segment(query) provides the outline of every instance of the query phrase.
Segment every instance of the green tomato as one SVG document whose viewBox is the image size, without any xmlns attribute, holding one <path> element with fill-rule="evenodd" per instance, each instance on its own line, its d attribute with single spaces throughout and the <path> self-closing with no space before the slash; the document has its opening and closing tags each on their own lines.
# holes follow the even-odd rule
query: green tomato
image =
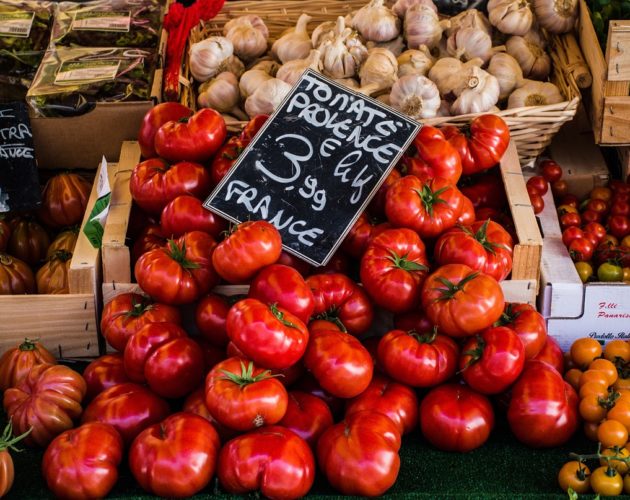
<svg viewBox="0 0 630 500">
<path fill-rule="evenodd" d="M 593 273 L 593 269 L 591 265 L 587 262 L 576 262 L 575 266 L 579 276 L 582 282 L 585 283 L 592 277 Z"/>
<path fill-rule="evenodd" d="M 597 270 L 597 275 L 599 280 L 603 282 L 619 282 L 623 280 L 623 270 L 621 266 L 615 264 L 610 262 L 607 262 L 600 265 Z"/>
</svg>

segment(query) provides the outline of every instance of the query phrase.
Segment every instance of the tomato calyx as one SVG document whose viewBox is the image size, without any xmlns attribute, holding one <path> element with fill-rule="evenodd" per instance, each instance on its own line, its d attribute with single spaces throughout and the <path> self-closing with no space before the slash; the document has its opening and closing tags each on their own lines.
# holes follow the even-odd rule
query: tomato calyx
<svg viewBox="0 0 630 500">
<path fill-rule="evenodd" d="M 504 311 L 499 319 L 495 322 L 493 326 L 497 327 L 502 326 L 506 326 L 512 323 L 521 315 L 522 311 L 514 312 L 513 308 L 513 304 L 508 303 Z"/>
<path fill-rule="evenodd" d="M 438 330 L 437 326 L 434 326 L 432 332 L 420 333 L 413 329 L 408 331 L 406 333 L 415 339 L 420 343 L 423 344 L 431 344 L 436 340 Z"/>
<path fill-rule="evenodd" d="M 298 329 L 298 326 L 291 322 L 285 319 L 285 314 L 277 308 L 277 303 L 273 303 L 269 304 L 269 308 L 274 317 L 280 321 L 283 325 L 291 328 Z"/>
<path fill-rule="evenodd" d="M 57 250 L 47 259 L 50 263 L 50 261 L 59 260 L 62 262 L 66 262 L 72 258 L 73 254 L 70 252 L 66 250 Z"/>
<path fill-rule="evenodd" d="M 409 272 L 415 272 L 428 271 L 428 267 L 408 259 L 408 253 L 401 256 L 397 254 L 394 250 L 388 248 L 389 255 L 388 259 L 392 262 L 393 266 L 402 270 Z"/>
<path fill-rule="evenodd" d="M 10 419 L 9 422 L 6 426 L 0 438 L 0 452 L 9 449 L 18 452 L 23 451 L 15 447 L 16 444 L 27 436 L 32 432 L 33 428 L 32 426 L 25 432 L 17 437 L 13 437 L 13 431 L 12 422 Z"/>
<path fill-rule="evenodd" d="M 23 343 L 21 343 L 17 348 L 21 351 L 34 351 L 36 348 L 36 343 L 37 343 L 39 339 L 35 339 L 31 340 L 32 339 L 25 338 Z"/>
<path fill-rule="evenodd" d="M 444 285 L 446 289 L 436 287 L 432 289 L 438 291 L 442 294 L 442 295 L 434 300 L 437 301 L 443 301 L 452 299 L 458 291 L 463 291 L 466 284 L 476 278 L 479 274 L 479 272 L 473 272 L 459 281 L 457 284 L 455 284 L 449 280 L 443 277 L 437 277 L 437 280 Z"/>
<path fill-rule="evenodd" d="M 492 242 L 487 239 L 487 230 L 491 219 L 488 218 L 478 230 L 473 234 L 468 228 L 462 227 L 462 230 L 467 234 L 472 237 L 483 246 L 484 249 L 493 255 L 496 255 L 495 249 L 499 249 L 510 250 L 508 246 L 506 245 Z"/>
<path fill-rule="evenodd" d="M 615 405 L 617 400 L 620 396 L 620 393 L 616 391 L 612 391 L 606 398 L 598 397 L 598 404 L 603 408 L 607 410 L 612 409 Z"/>
<path fill-rule="evenodd" d="M 254 364 L 250 361 L 246 367 L 242 361 L 240 362 L 241 368 L 241 375 L 225 370 L 220 371 L 224 374 L 219 379 L 231 381 L 241 388 L 251 384 L 259 382 L 264 380 L 284 376 L 281 374 L 272 374 L 270 370 L 266 370 L 255 376 L 253 374 Z"/>
<path fill-rule="evenodd" d="M 339 327 L 342 332 L 347 333 L 347 330 L 345 326 L 338 316 L 338 308 L 333 307 L 327 311 L 314 316 L 312 319 L 317 320 L 324 320 L 333 323 Z"/>
<path fill-rule="evenodd" d="M 169 252 L 170 257 L 181 265 L 184 269 L 196 269 L 201 268 L 199 264 L 192 262 L 186 259 L 186 250 L 185 243 L 182 244 L 180 248 L 175 240 L 168 240 Z"/>
<path fill-rule="evenodd" d="M 448 189 L 448 187 L 444 187 L 436 191 L 432 191 L 430 187 L 426 184 L 420 189 L 413 189 L 417 193 L 421 200 L 427 213 L 431 216 L 433 215 L 433 209 L 434 205 L 439 203 L 446 204 L 447 202 L 439 197 L 443 193 Z"/>
<path fill-rule="evenodd" d="M 5 265 L 10 265 L 13 263 L 13 259 L 10 255 L 2 253 L 0 253 L 0 264 Z"/>
<path fill-rule="evenodd" d="M 480 360 L 483 354 L 484 350 L 486 346 L 486 342 L 480 335 L 476 335 L 476 347 L 463 352 L 463 356 L 470 356 L 470 358 L 465 365 L 458 373 L 462 372 Z"/>
</svg>

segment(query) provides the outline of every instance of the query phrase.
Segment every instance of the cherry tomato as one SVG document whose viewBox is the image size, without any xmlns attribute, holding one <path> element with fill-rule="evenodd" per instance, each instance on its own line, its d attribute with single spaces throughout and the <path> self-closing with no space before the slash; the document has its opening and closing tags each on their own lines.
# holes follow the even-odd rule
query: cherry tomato
<svg viewBox="0 0 630 500">
<path fill-rule="evenodd" d="M 557 207 L 557 211 L 559 216 L 560 216 L 567 213 L 578 213 L 577 204 L 577 200 L 575 204 L 576 205 L 570 204 L 562 204 Z"/>
<path fill-rule="evenodd" d="M 550 183 L 550 185 L 554 198 L 560 198 L 568 194 L 568 184 L 565 180 L 559 179 Z"/>
<path fill-rule="evenodd" d="M 582 494 L 590 492 L 590 470 L 584 463 L 577 461 L 570 461 L 563 465 L 558 474 L 558 482 L 560 486 L 564 491 L 568 491 L 569 488 L 573 489 L 576 493 Z"/>
<path fill-rule="evenodd" d="M 564 380 L 567 381 L 577 392 L 580 388 L 579 383 L 580 378 L 583 372 L 577 368 L 570 368 L 564 375 Z"/>
<path fill-rule="evenodd" d="M 583 261 L 588 261 L 592 258 L 595 248 L 592 242 L 587 239 L 583 237 L 573 240 L 568 247 L 569 253 L 574 262 Z"/>
<path fill-rule="evenodd" d="M 594 394 L 588 394 L 579 401 L 579 413 L 584 420 L 588 422 L 597 423 L 604 419 L 607 412 L 606 408 L 601 405 L 599 401 L 601 396 Z"/>
<path fill-rule="evenodd" d="M 547 180 L 542 176 L 538 175 L 532 177 L 527 180 L 526 186 L 530 186 L 536 190 L 538 194 L 542 196 L 546 194 L 548 190 L 549 186 Z"/>
<path fill-rule="evenodd" d="M 593 211 L 594 210 L 584 210 L 581 215 L 582 221 L 585 225 L 586 224 L 593 222 L 601 222 L 603 217 L 601 213 Z"/>
<path fill-rule="evenodd" d="M 591 222 L 585 225 L 584 225 L 583 229 L 585 233 L 591 233 L 597 236 L 599 243 L 601 243 L 606 234 L 606 229 L 602 224 L 595 222 Z"/>
<path fill-rule="evenodd" d="M 609 465 L 613 468 L 620 474 L 625 474 L 628 470 L 628 463 L 622 460 L 608 460 L 604 458 L 600 458 L 600 465 L 604 466 Z M 630 452 L 627 448 L 623 447 L 610 447 L 602 450 L 601 454 L 605 456 L 612 457 L 610 456 L 626 457 L 626 458 L 630 456 Z"/>
<path fill-rule="evenodd" d="M 542 212 L 544 209 L 544 201 L 542 197 L 542 196 L 535 194 L 534 195 L 530 195 L 530 202 L 532 206 L 534 214 L 538 214 Z"/>
<path fill-rule="evenodd" d="M 564 230 L 569 227 L 573 226 L 578 227 L 581 225 L 581 218 L 579 214 L 570 212 L 564 214 L 559 217 L 560 226 L 562 230 Z"/>
<path fill-rule="evenodd" d="M 622 423 L 612 419 L 608 419 L 601 423 L 600 423 L 597 434 L 598 440 L 605 448 L 617 446 L 618 447 L 624 447 L 628 439 L 628 431 Z"/>
<path fill-rule="evenodd" d="M 606 359 L 602 358 L 598 358 L 589 363 L 589 370 L 596 370 L 603 371 L 606 375 L 606 380 L 608 385 L 613 385 L 616 381 L 618 377 L 618 373 L 617 369 L 614 364 L 610 361 Z"/>
<path fill-rule="evenodd" d="M 610 361 L 614 362 L 617 358 L 621 358 L 622 360 L 626 362 L 630 361 L 630 345 L 627 341 L 618 339 L 614 339 L 607 343 L 604 348 L 604 358 Z"/>
<path fill-rule="evenodd" d="M 562 239 L 563 243 L 567 248 L 575 240 L 584 238 L 584 234 L 583 230 L 578 227 L 569 227 L 562 232 Z"/>
<path fill-rule="evenodd" d="M 588 367 L 592 361 L 602 355 L 602 345 L 595 339 L 584 337 L 586 338 L 581 338 L 574 341 L 570 349 L 571 357 L 578 367 Z"/>
<path fill-rule="evenodd" d="M 539 167 L 541 171 L 542 176 L 550 183 L 560 180 L 562 176 L 562 169 L 559 164 L 549 158 L 540 162 Z"/>
<path fill-rule="evenodd" d="M 601 186 L 597 186 L 590 191 L 589 196 L 590 199 L 600 199 L 607 202 L 612 199 L 613 193 L 610 188 Z"/>
<path fill-rule="evenodd" d="M 592 266 L 587 262 L 576 262 L 575 265 L 576 270 L 580 278 L 583 283 L 587 283 L 592 277 L 594 273 Z"/>
<path fill-rule="evenodd" d="M 607 466 L 600 466 L 591 473 L 590 482 L 593 492 L 599 495 L 610 496 L 617 496 L 623 491 L 623 481 L 622 477 L 614 468 Z"/>
<path fill-rule="evenodd" d="M 619 282 L 623 280 L 623 271 L 622 267 L 613 263 L 609 262 L 605 262 L 598 267 L 597 272 L 597 276 L 599 281 L 606 282 Z"/>
</svg>

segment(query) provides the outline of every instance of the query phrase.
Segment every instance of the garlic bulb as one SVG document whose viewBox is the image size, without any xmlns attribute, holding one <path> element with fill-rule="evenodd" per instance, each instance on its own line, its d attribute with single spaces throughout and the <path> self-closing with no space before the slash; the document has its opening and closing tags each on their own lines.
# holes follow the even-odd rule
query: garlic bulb
<svg viewBox="0 0 630 500">
<path fill-rule="evenodd" d="M 489 22 L 504 34 L 523 35 L 530 31 L 534 19 L 529 0 L 489 0 L 487 8 L 489 15 Z"/>
<path fill-rule="evenodd" d="M 262 83 L 247 99 L 245 103 L 245 110 L 250 118 L 260 114 L 271 115 L 281 103 L 291 90 L 291 86 L 283 81 L 276 78 L 272 78 Z"/>
<path fill-rule="evenodd" d="M 366 60 L 360 69 L 359 75 L 362 88 L 371 85 L 375 86 L 374 92 L 390 89 L 397 79 L 398 64 L 396 59 L 390 51 L 380 48 L 375 48 L 370 51 Z"/>
<path fill-rule="evenodd" d="M 443 23 L 441 23 L 436 12 L 432 9 L 423 4 L 416 4 L 409 8 L 406 13 L 404 23 L 404 34 L 409 49 L 418 49 L 421 45 L 425 45 L 430 49 L 437 46 L 442 36 L 443 28 Z"/>
<path fill-rule="evenodd" d="M 368 53 L 367 49 L 363 44 L 357 32 L 349 28 L 345 28 L 345 21 L 343 17 L 338 17 L 334 35 L 334 37 L 325 41 L 319 48 L 322 55 L 322 66 L 324 74 L 333 78 L 351 78 L 355 76 L 360 66 L 367 57 Z"/>
<path fill-rule="evenodd" d="M 436 117 L 444 117 L 451 116 L 450 109 L 452 104 L 448 101 L 443 99 L 441 102 L 436 114 Z"/>
<path fill-rule="evenodd" d="M 231 20 L 225 24 L 223 31 L 224 36 L 230 40 L 234 47 L 234 53 L 240 58 L 244 60 L 251 60 L 264 54 L 267 49 L 267 42 L 269 35 L 268 29 L 261 18 L 256 15 L 246 15 Z"/>
<path fill-rule="evenodd" d="M 534 11 L 539 24 L 550 33 L 556 34 L 565 33 L 571 30 L 575 24 L 578 13 L 578 0 L 533 0 Z"/>
<path fill-rule="evenodd" d="M 310 38 L 307 32 L 307 24 L 313 18 L 306 14 L 302 14 L 299 18 L 295 27 L 275 41 L 272 47 L 271 51 L 274 57 L 283 63 L 293 60 L 306 58 L 312 47 Z"/>
<path fill-rule="evenodd" d="M 485 63 L 490 60 L 493 54 L 492 39 L 486 32 L 480 29 L 467 27 L 458 30 L 448 37 L 447 44 L 447 51 L 450 56 L 466 61 L 476 58 L 480 58 Z"/>
<path fill-rule="evenodd" d="M 190 71 L 194 78 L 200 82 L 205 82 L 220 72 L 222 64 L 233 54 L 233 45 L 227 38 L 221 37 L 211 37 L 200 42 L 194 43 L 189 50 Z"/>
<path fill-rule="evenodd" d="M 202 84 L 199 88 L 197 102 L 200 108 L 211 108 L 223 113 L 229 113 L 246 121 L 247 118 L 238 107 L 240 101 L 239 84 L 235 75 L 229 72 L 223 72 L 213 79 Z"/>
<path fill-rule="evenodd" d="M 232 73 L 238 78 L 244 73 L 245 67 L 242 61 L 237 57 L 233 55 L 228 58 L 224 62 L 221 66 L 221 70 Z"/>
<path fill-rule="evenodd" d="M 311 37 L 311 41 L 312 47 L 318 49 L 325 41 L 330 40 L 334 37 L 335 32 L 336 22 L 332 21 L 326 21 L 317 26 L 313 31 Z"/>
<path fill-rule="evenodd" d="M 487 112 L 495 106 L 499 99 L 499 95 L 500 91 L 497 79 L 493 76 L 477 66 L 472 66 L 466 69 L 466 73 L 458 86 L 454 91 L 457 98 L 451 107 L 451 113 L 456 115 Z"/>
<path fill-rule="evenodd" d="M 404 18 L 408 9 L 412 6 L 418 4 L 422 4 L 427 6 L 434 10 L 437 14 L 438 9 L 432 0 L 397 0 L 392 7 L 392 11 L 401 18 Z"/>
<path fill-rule="evenodd" d="M 256 69 L 252 69 L 245 72 L 241 77 L 239 83 L 239 88 L 242 98 L 245 99 L 255 92 L 255 90 L 261 86 L 264 82 L 274 78 L 265 71 Z"/>
<path fill-rule="evenodd" d="M 451 58 L 442 58 L 437 61 L 429 71 L 429 78 L 435 83 L 443 97 L 454 95 L 455 91 L 461 84 L 462 80 L 471 67 L 480 67 L 483 62 L 479 59 L 473 59 L 463 64 L 459 59 Z"/>
<path fill-rule="evenodd" d="M 546 43 L 538 31 L 531 31 L 524 36 L 513 36 L 508 39 L 506 43 L 506 49 L 508 53 L 515 58 L 521 67 L 524 77 L 539 80 L 543 80 L 547 78 L 550 72 L 551 66 L 551 61 L 549 56 L 545 50 Z"/>
<path fill-rule="evenodd" d="M 321 53 L 317 50 L 311 50 L 308 57 L 305 59 L 294 60 L 284 64 L 278 71 L 276 77 L 292 86 L 295 85 L 305 71 L 310 68 L 319 72 L 321 69 Z"/>
<path fill-rule="evenodd" d="M 468 9 L 463 11 L 455 16 L 451 17 L 449 24 L 445 29 L 446 33 L 449 37 L 454 33 L 460 29 L 467 28 L 481 29 L 491 36 L 492 32 L 492 27 L 488 19 L 483 13 L 476 9 Z"/>
<path fill-rule="evenodd" d="M 560 103 L 565 100 L 561 94 L 557 86 L 549 82 L 541 82 L 530 80 L 526 80 L 523 85 L 514 91 L 509 97 L 507 107 L 509 109 L 531 106 L 542 106 Z"/>
<path fill-rule="evenodd" d="M 435 60 L 426 46 L 422 45 L 418 50 L 411 49 L 404 52 L 397 58 L 398 66 L 398 78 L 412 74 L 425 76 L 433 65 Z"/>
<path fill-rule="evenodd" d="M 361 35 L 366 41 L 385 42 L 396 38 L 400 32 L 400 20 L 389 8 L 384 5 L 384 0 L 370 0 L 370 2 L 356 12 L 352 20 L 352 25 Z"/>
<path fill-rule="evenodd" d="M 523 79 L 523 74 L 520 65 L 512 56 L 507 53 L 501 52 L 497 52 L 491 59 L 487 71 L 497 79 L 499 84 L 501 100 L 507 98 L 512 92 L 516 88 L 520 85 Z"/>
<path fill-rule="evenodd" d="M 360 85 L 358 81 L 353 78 L 343 78 L 341 79 L 335 79 L 336 82 L 350 89 L 354 90 L 359 89 Z"/>
<path fill-rule="evenodd" d="M 390 102 L 392 107 L 399 110 L 415 119 L 422 119 L 435 117 L 440 106 L 441 102 L 438 88 L 433 82 L 424 76 L 416 75 L 407 75 L 396 81 L 392 87 L 390 95 Z"/>
<path fill-rule="evenodd" d="M 404 40 L 402 36 L 400 36 L 388 42 L 374 42 L 370 41 L 366 43 L 367 50 L 374 48 L 383 48 L 389 50 L 394 56 L 398 57 L 402 53 L 405 48 Z"/>
<path fill-rule="evenodd" d="M 263 71 L 271 76 L 275 77 L 280 66 L 276 61 L 268 58 L 262 58 L 257 61 L 249 70 L 259 70 Z"/>
</svg>

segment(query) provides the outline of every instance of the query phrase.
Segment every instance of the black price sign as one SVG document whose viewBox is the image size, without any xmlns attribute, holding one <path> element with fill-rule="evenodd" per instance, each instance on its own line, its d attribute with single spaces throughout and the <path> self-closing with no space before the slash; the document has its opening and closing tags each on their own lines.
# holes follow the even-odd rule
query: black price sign
<svg viewBox="0 0 630 500">
<path fill-rule="evenodd" d="M 326 264 L 363 210 L 419 130 L 419 123 L 361 94 L 356 93 L 309 69 L 239 159 L 236 165 L 215 189 L 203 206 L 234 222 L 264 219 L 275 225 L 281 233 L 285 250 L 317 266 Z"/>
<path fill-rule="evenodd" d="M 35 209 L 41 202 L 41 194 L 38 177 L 37 166 L 34 156 L 34 150 L 29 118 L 26 105 L 20 102 L 5 104 L 0 104 L 0 212 Z"/>
</svg>

